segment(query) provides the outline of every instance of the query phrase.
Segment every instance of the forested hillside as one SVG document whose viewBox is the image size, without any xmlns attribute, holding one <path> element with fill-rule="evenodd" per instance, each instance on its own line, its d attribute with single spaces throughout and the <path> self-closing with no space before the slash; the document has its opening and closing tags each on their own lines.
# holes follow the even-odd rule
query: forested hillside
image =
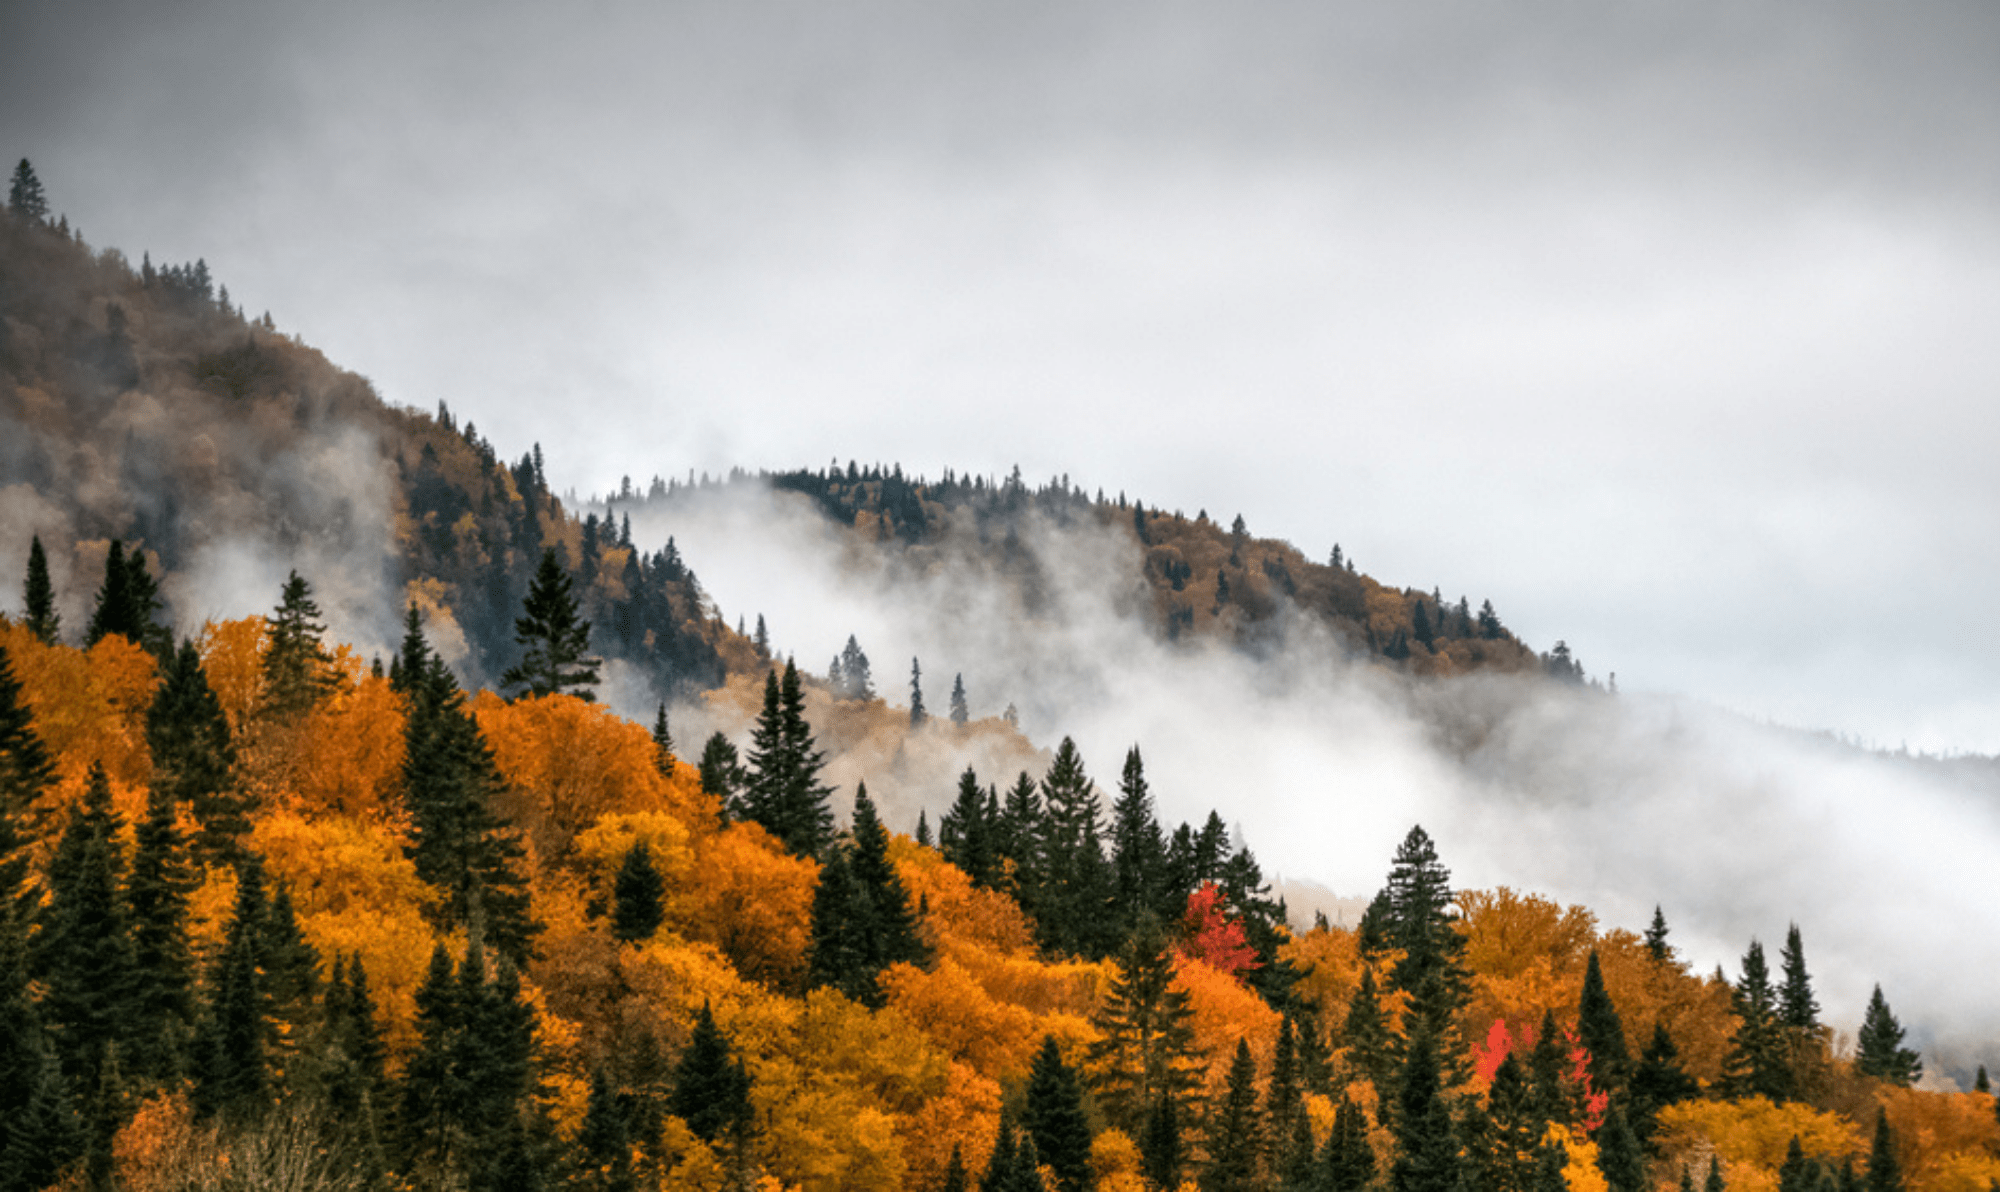
<svg viewBox="0 0 2000 1200">
<path fill-rule="evenodd" d="M 510 465 L 467 422 L 383 406 L 365 382 L 233 308 L 202 265 L 132 268 L 51 221 L 24 162 L 0 236 L 0 489 L 13 557 L 0 653 L 0 1186 L 118 1188 L 1243 1189 L 1984 1188 L 2000 1182 L 2000 1122 L 1983 1069 L 1973 1091 L 1936 1091 L 1880 988 L 1858 1030 L 1827 1026 L 1799 926 L 1748 945 L 1732 978 L 1695 969 L 1662 914 L 1635 933 L 1546 895 L 1452 886 L 1449 855 L 1420 827 L 1380 850 L 1382 886 L 1354 929 L 1279 904 L 1225 810 L 1179 825 L 1163 821 L 1142 746 L 1058 744 L 1035 771 L 968 765 L 951 788 L 894 799 L 919 820 L 883 825 L 906 746 L 954 753 L 991 734 L 1030 746 L 1001 718 L 895 708 L 867 695 L 858 645 L 819 681 L 712 612 L 674 546 L 639 552 L 615 497 L 579 522 L 553 499 L 536 454 Z M 982 539 L 1007 556 L 1014 512 L 1132 529 L 1160 637 L 1225 639 L 1255 657 L 1301 613 L 1365 656 L 1417 677 L 1485 668 L 1582 676 L 1565 651 L 1538 659 L 1486 610 L 1377 584 L 1336 554 L 1322 564 L 1245 529 L 1014 480 L 922 483 L 859 469 L 767 477 L 915 562 L 943 537 Z M 755 710 L 746 735 L 678 745 L 665 699 Z M 838 790 L 827 781 L 827 747 L 843 721 L 885 771 Z M 663 701 L 646 725 L 597 702 L 618 659 Z M 215 583 L 245 553 L 289 564 L 269 584 Z M 360 653 L 328 627 L 378 633 L 386 654 Z"/>
</svg>

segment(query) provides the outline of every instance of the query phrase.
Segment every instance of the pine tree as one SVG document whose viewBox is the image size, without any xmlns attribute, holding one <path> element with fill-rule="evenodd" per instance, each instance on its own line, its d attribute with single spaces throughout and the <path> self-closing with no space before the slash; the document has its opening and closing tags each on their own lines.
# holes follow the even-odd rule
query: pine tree
<svg viewBox="0 0 2000 1200">
<path fill-rule="evenodd" d="M 1878 1113 L 1864 1186 L 1864 1190 L 1876 1192 L 1900 1191 L 1904 1189 L 1902 1173 L 1895 1147 L 1895 1140 L 1886 1115 L 1886 1108 L 1881 1108 Z"/>
<path fill-rule="evenodd" d="M 676 763 L 675 752 L 665 703 L 661 702 L 658 707 L 656 718 L 652 731 L 652 737 L 655 749 L 656 764 L 663 777 L 672 778 Z"/>
<path fill-rule="evenodd" d="M 1854 1065 L 1857 1072 L 1899 1086 L 1908 1086 L 1917 1082 L 1923 1073 L 1918 1052 L 1903 1047 L 1904 1029 L 1885 1002 L 1879 983 L 1874 989 L 1858 1036 Z"/>
<path fill-rule="evenodd" d="M 768 660 L 771 656 L 771 650 L 766 623 L 764 616 L 760 613 L 757 620 L 753 642 L 753 646 L 760 660 Z"/>
<path fill-rule="evenodd" d="M 995 853 L 994 831 L 987 820 L 985 794 L 972 767 L 968 765 L 960 775 L 954 802 L 939 821 L 939 843 L 946 860 L 964 871 L 975 886 L 993 887 L 997 879 L 998 857 Z"/>
<path fill-rule="evenodd" d="M 717 731 L 705 742 L 699 767 L 700 785 L 704 793 L 718 797 L 722 813 L 726 815 L 736 814 L 736 798 L 742 784 L 743 770 L 739 764 L 735 746 L 724 733 Z"/>
<path fill-rule="evenodd" d="M 1374 1181 L 1377 1165 L 1373 1151 L 1367 1140 L 1366 1119 L 1359 1105 L 1344 1099 L 1337 1107 L 1333 1127 L 1322 1150 L 1316 1181 L 1319 1190 L 1350 1192 L 1370 1189 Z"/>
<path fill-rule="evenodd" d="M 1643 1143 L 1651 1144 L 1657 1127 L 1656 1116 L 1660 1110 L 1670 1105 L 1698 1098 L 1700 1085 L 1679 1065 L 1677 1049 L 1665 1025 L 1656 1020 L 1649 1044 L 1633 1074 L 1629 1091 L 1633 1131 Z"/>
<path fill-rule="evenodd" d="M 950 699 L 949 717 L 956 726 L 964 726 L 970 718 L 962 674 L 955 675 L 953 688 Z"/>
<path fill-rule="evenodd" d="M 1581 993 L 1577 1030 L 1579 1042 L 1590 1055 L 1589 1069 L 1593 1080 L 1600 1089 L 1607 1092 L 1621 1092 L 1625 1087 L 1630 1070 L 1629 1053 L 1619 1016 L 1604 984 L 1597 951 L 1593 948 L 1589 954 Z"/>
<path fill-rule="evenodd" d="M 118 843 L 120 822 L 115 813 L 107 777 L 100 762 L 92 767 L 83 801 L 72 813 L 46 872 L 51 899 L 41 916 L 34 972 L 45 988 L 41 1018 L 64 1074 L 90 1091 L 107 1043 L 130 1038 L 137 1019 L 133 949 L 121 882 L 125 863 Z"/>
<path fill-rule="evenodd" d="M 1624 1104 L 1613 1102 L 1597 1136 L 1599 1168 L 1613 1191 L 1648 1191 L 1644 1151 L 1627 1118 Z"/>
<path fill-rule="evenodd" d="M 1753 940 L 1742 962 L 1742 977 L 1734 987 L 1733 1006 L 1740 1019 L 1724 1060 L 1724 1087 L 1729 1093 L 1738 1096 L 1761 1095 L 1780 1102 L 1790 1098 L 1790 1077 L 1776 999 L 1761 943 Z"/>
<path fill-rule="evenodd" d="M 1410 1040 L 1393 1101 L 1395 1118 L 1390 1122 L 1397 1141 L 1397 1155 L 1391 1171 L 1391 1186 L 1397 1190 L 1449 1191 L 1458 1183 L 1458 1140 L 1444 1092 L 1443 1070 L 1437 1050 L 1437 1034 L 1426 1025 L 1418 1024 Z"/>
<path fill-rule="evenodd" d="M 54 763 L 33 725 L 6 647 L 0 644 L 0 935 L 14 925 L 23 928 L 36 901 L 28 894 L 30 834 L 36 802 L 57 777 Z"/>
<path fill-rule="evenodd" d="M 1455 1083 L 1464 1074 L 1462 1049 L 1453 1019 L 1471 991 L 1462 961 L 1466 936 L 1456 927 L 1448 910 L 1453 901 L 1448 871 L 1439 860 L 1430 838 L 1420 827 L 1414 827 L 1397 851 L 1384 892 L 1384 922 L 1381 935 L 1387 947 L 1405 952 L 1391 972 L 1387 985 L 1411 996 L 1410 1018 L 1440 1040 L 1432 1050 L 1445 1065 L 1448 1079 Z"/>
<path fill-rule="evenodd" d="M 1157 922 L 1148 919 L 1132 934 L 1116 959 L 1117 973 L 1095 1021 L 1099 1035 L 1086 1053 L 1097 1092 L 1115 1124 L 1135 1132 L 1143 1121 L 1152 1124 L 1162 1103 L 1170 1109 L 1175 1131 L 1187 1127 L 1190 1101 L 1198 1082 L 1188 993 L 1174 986 L 1174 961 L 1169 940 Z"/>
<path fill-rule="evenodd" d="M 832 839 L 833 817 L 826 802 L 833 789 L 818 782 L 818 775 L 826 755 L 815 748 L 810 728 L 804 718 L 801 684 L 795 665 L 788 660 L 782 683 L 774 670 L 767 677 L 763 710 L 754 731 L 741 804 L 744 817 L 758 822 L 783 843 L 790 854 L 817 858 Z"/>
<path fill-rule="evenodd" d="M 840 685 L 835 691 L 838 698 L 867 702 L 875 699 L 869 661 L 859 646 L 857 638 L 852 633 L 837 660 Z"/>
<path fill-rule="evenodd" d="M 1159 912 L 1164 906 L 1181 907 L 1185 899 L 1166 897 L 1166 848 L 1158 824 L 1139 749 L 1136 745 L 1129 750 L 1122 769 L 1119 793 L 1113 804 L 1111 839 L 1112 910 L 1108 918 L 1130 931 L 1144 915 Z"/>
<path fill-rule="evenodd" d="M 398 1160 L 400 1173 L 412 1183 L 442 1188 L 457 1183 L 461 1187 L 466 1145 L 463 1121 L 468 1099 L 459 1060 L 465 1025 L 464 1004 L 447 949 L 439 942 L 434 948 L 427 977 L 415 994 L 418 1044 L 403 1072 L 396 1126 L 399 1137 Z"/>
<path fill-rule="evenodd" d="M 1480 1190 L 1533 1191 L 1540 1148 L 1548 1124 L 1536 1104 L 1528 1071 L 1517 1056 L 1509 1052 L 1495 1069 L 1484 1106 L 1486 1139 L 1476 1155 L 1478 1168 L 1469 1185 Z M 1469 1156 L 1475 1147 L 1467 1145 Z"/>
<path fill-rule="evenodd" d="M 752 1116 L 749 1076 L 736 1058 L 728 1040 L 716 1024 L 705 1000 L 685 1053 L 675 1069 L 667 1109 L 670 1114 L 680 1117 L 697 1136 L 712 1143 L 725 1136 L 738 1139 L 747 1132 Z"/>
<path fill-rule="evenodd" d="M 1364 963 L 1360 982 L 1351 1000 L 1340 1035 L 1348 1048 L 1347 1068 L 1354 1077 L 1372 1082 L 1379 1091 L 1386 1091 L 1399 1053 L 1399 1047 L 1384 1014 L 1371 966 Z"/>
<path fill-rule="evenodd" d="M 912 658 L 911 684 L 910 721 L 911 728 L 920 728 L 928 718 L 923 702 L 921 687 L 921 672 L 918 658 Z"/>
<path fill-rule="evenodd" d="M 1669 930 L 1660 907 L 1656 905 L 1652 921 L 1646 930 L 1645 945 L 1654 962 L 1665 963 L 1671 961 L 1672 950 L 1668 940 Z"/>
<path fill-rule="evenodd" d="M 160 653 L 167 647 L 168 631 L 154 621 L 153 613 L 160 605 L 157 590 L 141 552 L 135 548 L 129 556 L 124 553 L 122 540 L 113 539 L 107 552 L 105 580 L 96 597 L 96 603 L 86 636 L 85 646 L 94 646 L 106 636 L 117 634 L 148 650 Z"/>
<path fill-rule="evenodd" d="M 1003 1108 L 995 1144 L 979 1183 L 981 1193 L 1042 1191 L 1037 1169 L 1037 1155 L 1033 1140 L 1018 1129 L 1013 1114 Z"/>
<path fill-rule="evenodd" d="M 1173 1191 L 1180 1188 L 1184 1155 L 1182 1133 L 1185 1124 L 1180 1105 L 1163 1091 L 1147 1111 L 1139 1140 L 1142 1172 L 1153 1191 Z"/>
<path fill-rule="evenodd" d="M 1044 835 L 1044 818 L 1039 790 L 1034 780 L 1024 771 L 1019 773 L 1001 805 L 999 819 L 995 826 L 994 849 L 998 859 L 1013 866 L 1011 877 L 1012 891 L 1026 912 L 1034 910 L 1041 884 L 1041 848 Z"/>
<path fill-rule="evenodd" d="M 195 1035 L 193 1050 L 195 1108 L 204 1115 L 248 1116 L 259 1107 L 269 1091 L 269 1069 L 265 1048 L 269 1013 L 259 977 L 260 929 L 265 919 L 261 863 L 255 856 L 245 856 L 238 867 L 236 904 L 225 933 L 222 951 L 210 968 L 203 1013 Z"/>
<path fill-rule="evenodd" d="M 237 856 L 239 841 L 250 830 L 245 801 L 234 781 L 236 754 L 225 713 L 211 686 L 193 642 L 184 639 L 178 652 L 167 661 L 162 682 L 148 711 L 146 733 L 154 767 L 153 790 L 166 796 L 175 806 L 186 805 L 197 827 L 193 845 L 200 858 L 213 864 L 231 861 Z"/>
<path fill-rule="evenodd" d="M 177 823 L 171 794 L 157 787 L 150 793 L 146 820 L 136 829 L 136 849 L 124 892 L 134 946 L 134 1035 L 128 1042 L 134 1067 L 140 1077 L 168 1083 L 179 1077 L 186 1043 L 194 1022 L 194 964 L 187 933 L 188 898 L 195 882 L 186 842 Z"/>
<path fill-rule="evenodd" d="M 545 549 L 523 605 L 523 615 L 515 621 L 517 644 L 524 648 L 522 661 L 502 675 L 502 688 L 521 688 L 526 695 L 537 698 L 553 694 L 570 694 L 589 702 L 596 699 L 589 687 L 600 682 L 597 670 L 602 661 L 587 654 L 591 623 L 580 619 L 569 573 L 557 562 L 553 548 Z"/>
<path fill-rule="evenodd" d="M 1110 901 L 1111 886 L 1100 840 L 1100 810 L 1095 785 L 1089 780 L 1073 740 L 1065 736 L 1041 785 L 1046 807 L 1040 860 L 1040 891 L 1033 914 L 1045 949 L 1097 959 L 1115 948 L 1121 934 L 1100 919 Z"/>
<path fill-rule="evenodd" d="M 889 839 L 863 783 L 857 785 L 851 824 L 853 847 L 850 866 L 857 893 L 868 915 L 867 935 L 877 973 L 898 962 L 909 963 L 921 968 L 929 966 L 930 954 L 920 935 L 916 915 L 904 886 L 889 860 Z"/>
<path fill-rule="evenodd" d="M 1026 1091 L 1023 1125 L 1032 1138 L 1038 1159 L 1054 1171 L 1061 1191 L 1088 1191 L 1093 1185 L 1090 1157 L 1091 1135 L 1083 1109 L 1083 1091 L 1073 1071 L 1065 1063 L 1052 1035 L 1046 1038 L 1032 1065 Z"/>
<path fill-rule="evenodd" d="M 1726 1186 L 1719 1162 L 1719 1157 L 1712 1154 L 1703 1190 L 1711 1192 L 1718 1192 L 1726 1190 Z"/>
<path fill-rule="evenodd" d="M 568 1182 L 573 1189 L 631 1191 L 631 1132 L 626 1121 L 629 1097 L 621 1096 L 600 1067 L 593 1072 L 587 1099 L 585 1116 L 577 1140 L 577 1170 Z"/>
<path fill-rule="evenodd" d="M 32 536 L 23 596 L 24 624 L 28 631 L 45 644 L 54 645 L 58 638 L 60 619 L 55 607 L 55 598 L 45 552 L 38 536 Z"/>
<path fill-rule="evenodd" d="M 954 1141 L 938 1190 L 949 1194 L 970 1191 L 970 1182 L 964 1162 L 960 1143 Z"/>
<path fill-rule="evenodd" d="M 1778 1014 L 1780 1022 L 1788 1029 L 1809 1036 L 1816 1035 L 1819 1029 L 1818 1017 L 1819 1007 L 1813 993 L 1803 951 L 1800 931 L 1795 923 L 1788 928 L 1786 944 L 1781 956 L 1783 975 L 1778 998 Z"/>
<path fill-rule="evenodd" d="M 1293 1118 L 1301 1112 L 1304 1093 L 1301 1083 L 1297 1045 L 1297 1031 L 1291 1013 L 1288 1009 L 1282 1016 L 1279 1034 L 1273 1053 L 1266 1098 L 1267 1128 L 1275 1139 L 1287 1137 L 1294 1123 Z"/>
<path fill-rule="evenodd" d="M 868 915 L 852 875 L 846 848 L 837 844 L 826 852 L 814 893 L 807 950 L 807 978 L 809 986 L 828 986 L 871 1006 L 881 1001 L 865 933 Z"/>
<path fill-rule="evenodd" d="M 279 605 L 267 624 L 268 645 L 263 658 L 264 691 L 262 711 L 273 718 L 287 718 L 310 708 L 333 689 L 335 677 L 332 657 L 321 642 L 326 629 L 308 583 L 292 570 L 283 588 Z"/>
<path fill-rule="evenodd" d="M 614 905 L 612 919 L 612 934 L 617 940 L 629 943 L 641 942 L 652 936 L 664 919 L 664 881 L 653 864 L 650 854 L 644 842 L 635 842 L 623 861 L 614 884 Z"/>
<path fill-rule="evenodd" d="M 76 1115 L 69 1085 L 53 1056 L 45 1056 L 32 1067 L 38 1068 L 30 1091 L 21 1097 L 5 1134 L 5 1149 L 0 1154 L 0 1187 L 12 1191 L 40 1191 L 58 1186 L 87 1151 L 86 1133 Z"/>
<path fill-rule="evenodd" d="M 9 195 L 9 210 L 17 219 L 36 224 L 46 224 L 48 209 L 47 200 L 42 186 L 28 159 L 22 158 L 18 164 L 12 176 Z"/>
<path fill-rule="evenodd" d="M 1262 1190 L 1265 1134 L 1260 1117 L 1255 1081 L 1256 1069 L 1245 1039 L 1240 1039 L 1221 1093 L 1212 1103 L 1205 1145 L 1208 1161 L 1199 1176 L 1203 1191 Z"/>
<path fill-rule="evenodd" d="M 458 981 L 464 1020 L 459 1067 L 469 1102 L 466 1112 L 470 1154 L 466 1185 L 477 1190 L 540 1190 L 540 1186 L 529 1131 L 539 1082 L 535 1048 L 536 1019 L 532 1008 L 521 998 L 518 974 L 510 957 L 500 957 L 491 983 L 485 982 L 483 956 L 476 940 L 470 947 Z"/>
<path fill-rule="evenodd" d="M 928 821 L 926 810 L 920 809 L 919 818 L 913 836 L 918 845 L 929 848 L 934 847 L 934 839 Z"/>
</svg>

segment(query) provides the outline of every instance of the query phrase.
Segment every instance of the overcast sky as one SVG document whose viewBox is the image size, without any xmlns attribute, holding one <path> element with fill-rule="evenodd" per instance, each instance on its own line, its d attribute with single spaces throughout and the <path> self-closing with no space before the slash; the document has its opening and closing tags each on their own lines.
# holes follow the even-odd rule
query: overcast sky
<svg viewBox="0 0 2000 1200">
<path fill-rule="evenodd" d="M 445 398 L 512 456 L 540 441 L 558 487 L 607 489 L 620 477 L 880 459 L 918 472 L 1023 470 L 1248 523 L 1322 557 L 1335 541 L 1381 581 L 1485 598 L 1538 649 L 1564 637 L 1595 675 L 1887 745 L 2000 752 L 2000 469 L 2000 9 L 1980 4 L 971 4 L 294 5 L 0 3 L 0 159 L 33 159 L 52 202 L 95 243 L 168 262 L 204 257 L 235 299 L 417 407 Z"/>
</svg>

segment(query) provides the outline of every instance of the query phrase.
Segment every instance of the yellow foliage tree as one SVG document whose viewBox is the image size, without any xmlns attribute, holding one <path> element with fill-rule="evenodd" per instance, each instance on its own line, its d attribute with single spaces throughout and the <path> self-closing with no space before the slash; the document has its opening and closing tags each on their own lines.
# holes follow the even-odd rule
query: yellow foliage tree
<svg viewBox="0 0 2000 1200">
<path fill-rule="evenodd" d="M 1791 1139 L 1798 1136 L 1804 1155 L 1837 1161 L 1854 1155 L 1859 1163 L 1865 1156 L 1868 1144 L 1848 1119 L 1801 1104 L 1777 1105 L 1764 1096 L 1738 1100 L 1697 1100 L 1671 1106 L 1658 1113 L 1657 1156 L 1673 1177 L 1685 1166 L 1693 1178 L 1701 1179 L 1712 1153 L 1722 1160 L 1730 1190 L 1777 1190 L 1779 1168 L 1787 1156 Z"/>
<path fill-rule="evenodd" d="M 1943 1093 L 1887 1086 L 1876 1088 L 1877 1096 L 1889 1119 L 1907 1190 L 1918 1191 L 1984 1189 L 2000 1172 L 2000 1127 L 1996 1127 L 1994 1097 L 1978 1093 Z"/>
<path fill-rule="evenodd" d="M 803 982 L 812 900 L 820 872 L 817 863 L 786 854 L 778 841 L 755 824 L 739 822 L 696 844 L 696 873 L 701 885 L 693 891 L 685 927 L 689 937 L 717 946 L 746 977 L 780 988 L 794 988 Z"/>
<path fill-rule="evenodd" d="M 1238 1039 L 1247 1040 L 1254 1061 L 1268 1064 L 1277 1041 L 1280 1019 L 1257 995 L 1228 972 L 1215 969 L 1200 960 L 1176 957 L 1174 986 L 1188 992 L 1189 1025 L 1196 1054 L 1208 1063 L 1208 1090 L 1215 1090 L 1228 1070 Z"/>
<path fill-rule="evenodd" d="M 69 808 L 82 795 L 91 767 L 101 761 L 111 783 L 116 807 L 128 822 L 142 818 L 152 765 L 145 738 L 145 715 L 158 685 L 157 664 L 151 655 L 121 635 L 108 635 L 87 651 L 64 645 L 45 645 L 22 625 L 0 621 L 0 644 L 4 644 L 33 728 L 55 762 L 60 781 L 43 798 L 37 826 L 47 832 L 59 827 Z"/>
<path fill-rule="evenodd" d="M 242 739 L 246 735 L 250 721 L 258 708 L 263 689 L 263 660 L 268 644 L 265 619 L 259 615 L 235 620 L 206 623 L 200 643 L 204 670 L 228 721 L 232 738 Z"/>
</svg>

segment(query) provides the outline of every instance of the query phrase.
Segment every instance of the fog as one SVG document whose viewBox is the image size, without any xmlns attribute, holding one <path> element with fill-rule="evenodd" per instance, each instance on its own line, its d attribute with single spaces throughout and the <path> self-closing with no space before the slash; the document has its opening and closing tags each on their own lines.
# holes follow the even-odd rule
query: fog
<svg viewBox="0 0 2000 1200">
<path fill-rule="evenodd" d="M 1291 620 L 1284 652 L 1258 660 L 1217 644 L 1168 644 L 1150 633 L 1125 582 L 1138 580 L 1138 547 L 1123 529 L 1025 524 L 1022 540 L 1041 572 L 1037 604 L 959 534 L 932 561 L 886 552 L 831 525 L 801 497 L 741 487 L 690 492 L 633 516 L 634 540 L 657 545 L 671 536 L 729 619 L 765 617 L 775 649 L 816 674 L 853 634 L 870 657 L 878 692 L 906 704 L 908 660 L 922 660 L 927 708 L 941 715 L 953 675 L 962 672 L 975 718 L 1017 705 L 1023 733 L 1044 750 L 1073 735 L 1101 789 L 1112 790 L 1127 746 L 1140 745 L 1164 824 L 1201 821 L 1212 808 L 1238 827 L 1267 873 L 1314 881 L 1348 897 L 1380 888 L 1396 845 L 1414 823 L 1432 833 L 1458 887 L 1510 886 L 1593 908 L 1604 925 L 1640 929 L 1661 905 L 1681 951 L 1705 972 L 1720 964 L 1733 979 L 1752 937 L 1774 950 L 1798 922 L 1828 1022 L 1851 1035 L 1877 981 L 1931 1063 L 1969 1079 L 1973 1064 L 1994 1058 L 2000 1005 L 1975 965 L 2000 957 L 2000 916 L 1974 896 L 2000 852 L 2000 800 L 1941 774 L 1678 699 L 1487 675 L 1420 683 L 1346 656 L 1308 619 Z M 870 793 L 901 829 L 949 804 L 959 762 L 940 761 L 933 775 L 907 771 L 899 787 L 869 773 Z M 752 715 L 739 704 L 725 714 L 676 718 L 741 731 Z M 844 784 L 865 772 L 836 759 L 828 777 Z"/>
</svg>

